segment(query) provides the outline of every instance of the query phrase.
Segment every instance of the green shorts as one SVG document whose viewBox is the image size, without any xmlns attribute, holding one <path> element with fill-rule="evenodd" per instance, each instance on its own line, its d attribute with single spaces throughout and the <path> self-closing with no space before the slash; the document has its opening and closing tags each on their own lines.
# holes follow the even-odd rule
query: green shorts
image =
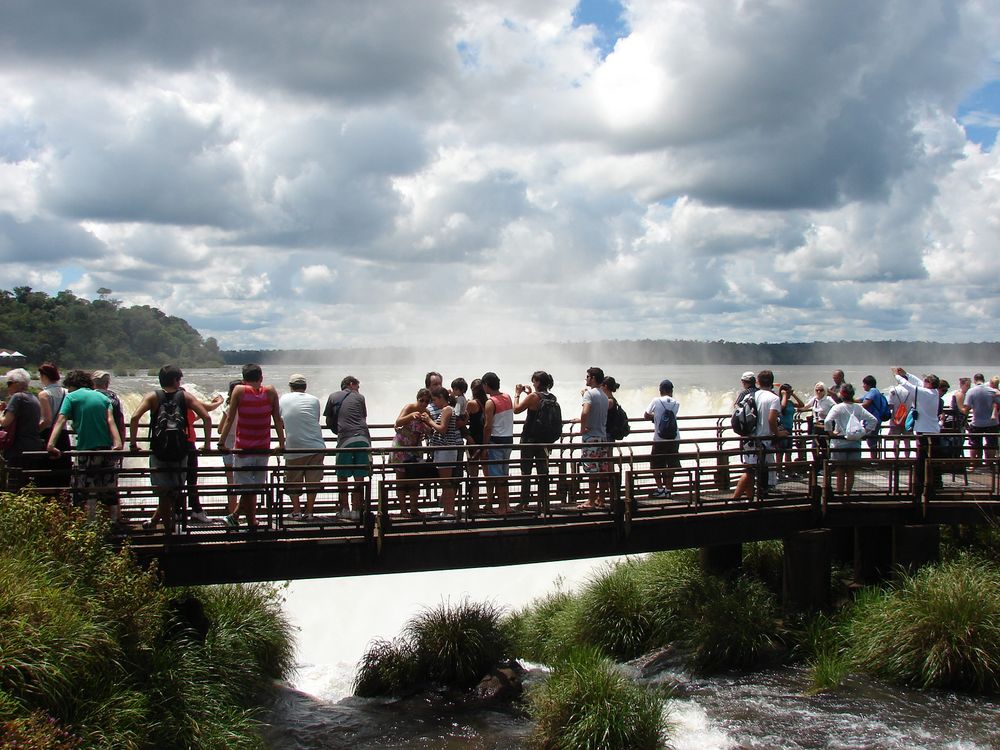
<svg viewBox="0 0 1000 750">
<path fill-rule="evenodd" d="M 336 457 L 337 475 L 339 479 L 354 478 L 366 478 L 370 473 L 370 454 L 367 449 L 371 447 L 369 442 L 363 438 L 353 438 L 346 442 Z M 349 450 L 354 448 L 359 448 L 364 450 Z"/>
</svg>

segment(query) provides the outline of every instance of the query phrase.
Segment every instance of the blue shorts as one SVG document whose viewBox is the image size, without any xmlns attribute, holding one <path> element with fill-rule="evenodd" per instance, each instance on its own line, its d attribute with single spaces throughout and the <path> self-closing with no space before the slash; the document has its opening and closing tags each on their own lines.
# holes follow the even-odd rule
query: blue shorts
<svg viewBox="0 0 1000 750">
<path fill-rule="evenodd" d="M 487 449 L 487 461 L 496 463 L 488 463 L 487 468 L 486 475 L 490 477 L 502 477 L 509 476 L 509 460 L 512 449 L 513 440 L 513 436 L 491 436 L 490 445 L 502 446 L 500 447 L 491 447 Z"/>
<path fill-rule="evenodd" d="M 238 485 L 259 485 L 266 483 L 266 470 L 270 455 L 264 454 L 237 454 L 234 459 L 234 482 Z"/>
</svg>

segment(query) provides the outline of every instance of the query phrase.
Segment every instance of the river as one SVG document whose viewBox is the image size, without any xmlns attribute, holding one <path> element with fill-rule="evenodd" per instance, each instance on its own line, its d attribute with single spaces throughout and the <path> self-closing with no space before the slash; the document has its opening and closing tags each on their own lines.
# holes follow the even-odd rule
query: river
<svg viewBox="0 0 1000 750">
<path fill-rule="evenodd" d="M 419 698 L 401 702 L 349 698 L 355 667 L 371 638 L 394 638 L 412 614 L 445 600 L 491 600 L 505 607 L 519 607 L 561 585 L 572 589 L 608 560 L 577 560 L 526 566 L 289 582 L 285 591 L 285 611 L 298 630 L 298 669 L 271 715 L 267 741 L 274 750 L 325 748 L 506 748 L 525 746 L 531 726 L 525 717 L 510 712 L 458 710 Z M 796 667 L 706 678 L 674 675 L 685 687 L 684 696 L 664 704 L 674 726 L 672 745 L 679 750 L 720 750 L 734 748 L 852 748 L 981 750 L 1000 749 L 1000 703 L 983 697 L 894 689 L 857 679 L 835 693 L 806 697 L 804 674 Z M 617 398 L 632 418 L 641 415 L 663 377 L 671 378 L 684 415 L 728 412 L 742 370 L 759 368 L 748 366 L 604 366 L 622 385 Z M 347 373 L 360 378 L 372 423 L 389 423 L 423 383 L 425 368 L 345 362 L 326 367 L 283 365 L 264 366 L 265 382 L 276 383 L 282 392 L 289 373 L 305 374 L 310 392 L 324 399 Z M 491 363 L 436 362 L 425 365 L 444 373 L 446 383 L 460 374 L 469 382 L 491 368 L 500 375 L 502 390 L 512 391 L 515 382 L 529 383 L 531 372 L 541 366 L 553 374 L 565 418 L 574 417 L 587 366 L 602 362 L 553 362 L 527 357 L 502 369 Z M 805 399 L 817 379 L 829 383 L 833 366 L 776 367 L 776 382 L 790 382 Z M 185 376 L 185 386 L 204 396 L 223 391 L 240 368 L 190 371 Z M 155 387 L 155 376 L 117 377 L 111 386 L 125 397 L 126 406 L 137 404 L 141 393 Z M 881 368 L 840 366 L 858 389 L 863 375 L 873 373 L 883 388 L 893 383 L 887 364 Z M 902 364 L 916 373 L 933 371 L 955 384 L 974 369 L 957 365 L 923 366 Z M 999 364 L 974 368 L 989 375 L 1000 372 Z"/>
</svg>

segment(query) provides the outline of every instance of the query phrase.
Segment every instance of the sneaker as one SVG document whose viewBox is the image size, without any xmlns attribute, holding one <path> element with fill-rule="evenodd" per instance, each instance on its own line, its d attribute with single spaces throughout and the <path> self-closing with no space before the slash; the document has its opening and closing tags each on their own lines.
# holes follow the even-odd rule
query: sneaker
<svg viewBox="0 0 1000 750">
<path fill-rule="evenodd" d="M 662 498 L 669 497 L 669 493 L 666 489 L 661 487 L 657 487 L 654 491 L 650 493 L 650 497 L 657 498 Z"/>
<path fill-rule="evenodd" d="M 299 521 L 306 520 L 307 517 L 301 513 L 296 512 L 292 512 L 289 516 L 289 520 L 295 521 Z"/>
<path fill-rule="evenodd" d="M 229 529 L 238 529 L 239 525 L 238 520 L 232 515 L 227 515 L 223 517 L 223 522 L 225 526 Z"/>
<path fill-rule="evenodd" d="M 200 524 L 210 524 L 211 520 L 204 511 L 197 511 L 189 513 L 189 522 Z"/>
</svg>

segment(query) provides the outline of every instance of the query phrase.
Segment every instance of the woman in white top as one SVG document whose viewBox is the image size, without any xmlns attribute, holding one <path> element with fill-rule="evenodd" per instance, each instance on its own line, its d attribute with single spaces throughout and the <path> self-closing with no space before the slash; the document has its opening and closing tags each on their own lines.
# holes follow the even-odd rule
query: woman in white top
<svg viewBox="0 0 1000 750">
<path fill-rule="evenodd" d="M 826 457 L 826 431 L 824 423 L 830 410 L 836 403 L 830 396 L 824 383 L 820 381 L 814 385 L 814 395 L 802 406 L 796 406 L 797 411 L 812 411 L 812 416 L 809 426 L 810 435 L 819 436 L 814 439 L 814 462 L 821 463 Z"/>
<path fill-rule="evenodd" d="M 854 401 L 855 391 L 853 385 L 844 382 L 840 389 L 841 402 L 833 406 L 826 415 L 825 426 L 831 437 L 830 445 L 836 478 L 836 492 L 841 495 L 850 494 L 853 488 L 854 478 L 854 465 L 861 460 L 861 439 L 878 426 L 878 420 L 860 404 Z M 859 435 L 855 430 L 861 431 Z"/>
</svg>

